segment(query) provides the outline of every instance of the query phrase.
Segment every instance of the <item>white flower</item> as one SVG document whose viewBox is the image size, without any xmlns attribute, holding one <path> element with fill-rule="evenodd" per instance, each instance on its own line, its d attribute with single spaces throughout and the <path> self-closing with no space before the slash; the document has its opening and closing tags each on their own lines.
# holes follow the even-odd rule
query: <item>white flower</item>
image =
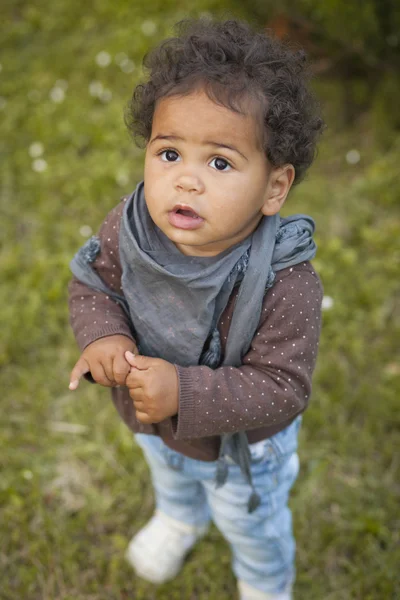
<svg viewBox="0 0 400 600">
<path fill-rule="evenodd" d="M 95 59 L 97 64 L 101 67 L 104 68 L 108 66 L 111 62 L 111 57 L 109 53 L 105 51 L 102 51 L 97 54 Z"/>
<path fill-rule="evenodd" d="M 135 65 L 133 61 L 127 58 L 124 58 L 119 65 L 121 69 L 124 73 L 130 73 L 134 71 L 135 69 Z"/>
<path fill-rule="evenodd" d="M 115 55 L 115 59 L 116 64 L 121 65 L 122 62 L 128 59 L 128 57 L 125 53 L 121 52 Z"/>
<path fill-rule="evenodd" d="M 89 85 L 89 92 L 92 97 L 100 97 L 104 89 L 102 83 L 98 81 L 92 81 Z"/>
<path fill-rule="evenodd" d="M 28 470 L 24 470 L 22 473 L 23 478 L 27 480 L 31 480 L 33 478 L 33 474 L 32 471 Z"/>
<path fill-rule="evenodd" d="M 61 103 L 64 101 L 65 97 L 65 92 L 63 88 L 56 86 L 54 86 L 50 91 L 50 97 L 53 102 L 57 103 Z"/>
<path fill-rule="evenodd" d="M 67 81 L 63 79 L 58 79 L 56 82 L 55 86 L 60 88 L 64 90 L 65 91 L 67 90 L 69 85 Z"/>
<path fill-rule="evenodd" d="M 84 225 L 80 227 L 79 232 L 83 237 L 88 237 L 92 235 L 92 228 L 88 225 Z"/>
<path fill-rule="evenodd" d="M 352 165 L 357 164 L 360 160 L 360 154 L 358 150 L 354 149 L 351 150 L 346 153 L 346 159 L 347 163 Z"/>
<path fill-rule="evenodd" d="M 117 183 L 122 187 L 123 187 L 128 184 L 129 180 L 128 174 L 125 171 L 121 170 L 122 171 L 118 171 L 115 177 Z"/>
<path fill-rule="evenodd" d="M 43 153 L 44 151 L 44 147 L 42 143 L 40 142 L 35 142 L 30 145 L 30 146 L 28 151 L 30 156 L 34 158 L 40 157 Z"/>
<path fill-rule="evenodd" d="M 44 159 L 40 158 L 36 158 L 32 163 L 32 169 L 37 172 L 44 172 L 47 168 L 47 163 Z"/>
<path fill-rule="evenodd" d="M 322 302 L 322 310 L 329 310 L 333 307 L 334 303 L 334 301 L 332 297 L 328 296 L 324 296 Z"/>
<path fill-rule="evenodd" d="M 150 20 L 147 20 L 142 23 L 141 27 L 142 31 L 146 36 L 150 36 L 154 34 L 157 30 L 157 26 L 155 22 Z"/>
<path fill-rule="evenodd" d="M 107 103 L 111 101 L 112 97 L 112 93 L 110 90 L 106 89 L 104 89 L 99 96 L 100 100 L 105 103 Z"/>
</svg>

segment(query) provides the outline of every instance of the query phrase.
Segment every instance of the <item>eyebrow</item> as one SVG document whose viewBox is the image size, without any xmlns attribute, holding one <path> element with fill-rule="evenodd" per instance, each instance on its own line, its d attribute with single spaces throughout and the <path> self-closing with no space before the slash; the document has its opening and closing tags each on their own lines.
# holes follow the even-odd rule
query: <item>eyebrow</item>
<svg viewBox="0 0 400 600">
<path fill-rule="evenodd" d="M 225 148 L 235 152 L 242 156 L 248 162 L 248 158 L 234 146 L 224 143 L 210 140 L 206 140 L 203 144 L 221 148 Z M 174 135 L 163 135 L 159 134 L 153 138 L 150 142 L 150 144 L 158 140 L 185 141 L 182 137 Z"/>
</svg>

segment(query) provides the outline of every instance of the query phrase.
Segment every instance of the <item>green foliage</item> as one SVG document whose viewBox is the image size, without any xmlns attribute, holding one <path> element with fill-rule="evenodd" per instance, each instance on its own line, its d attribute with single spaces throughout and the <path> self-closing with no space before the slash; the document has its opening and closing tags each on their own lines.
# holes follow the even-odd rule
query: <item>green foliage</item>
<svg viewBox="0 0 400 600">
<path fill-rule="evenodd" d="M 399 101 L 400 95 L 400 75 L 388 74 L 380 81 L 379 89 L 372 99 L 371 122 L 377 137 L 382 147 L 387 149 L 395 140 L 400 130 L 400 105 Z"/>
<path fill-rule="evenodd" d="M 235 586 L 227 547 L 215 528 L 193 553 L 176 581 L 157 590 L 135 578 L 122 557 L 130 537 L 149 517 L 153 508 L 148 471 L 125 426 L 118 420 L 107 390 L 85 384 L 74 394 L 67 391 L 68 375 L 78 353 L 69 328 L 66 304 L 69 259 L 122 195 L 132 190 L 142 173 L 142 153 L 133 147 L 123 125 L 123 109 L 140 74 L 140 57 L 154 42 L 171 33 L 172 24 L 185 15 L 227 9 L 230 5 L 210 0 L 185 2 L 185 13 L 172 0 L 154 1 L 147 6 L 125 1 L 97 0 L 90 5 L 64 1 L 31 3 L 16 0 L 3 3 L 2 11 L 8 26 L 2 28 L 0 178 L 0 379 L 3 392 L 0 420 L 0 540 L 0 599 L 58 600 L 185 599 L 212 600 L 234 598 Z M 284 213 L 304 212 L 313 215 L 317 223 L 318 256 L 315 262 L 333 306 L 324 311 L 324 327 L 312 401 L 305 416 L 300 451 L 303 469 L 292 500 L 298 544 L 298 576 L 296 591 L 299 598 L 340 600 L 393 599 L 400 597 L 398 577 L 399 551 L 398 476 L 400 366 L 398 362 L 400 254 L 399 178 L 400 144 L 395 133 L 383 154 L 377 147 L 368 118 L 335 136 L 329 128 L 314 168 L 288 201 Z M 323 81 L 318 88 L 330 126 L 339 117 L 341 92 L 335 83 Z M 350 149 L 361 153 L 356 165 L 345 159 Z"/>
<path fill-rule="evenodd" d="M 328 0 L 323 2 L 316 0 L 284 0 L 278 3 L 271 0 L 249 0 L 249 6 L 254 15 L 254 21 L 276 29 L 279 35 L 285 34 L 292 43 L 305 48 L 312 60 L 313 67 L 320 75 L 336 80 L 341 88 L 342 103 L 340 114 L 336 120 L 336 125 L 347 127 L 368 109 L 372 109 L 370 123 L 378 140 L 386 150 L 400 130 L 400 116 L 398 99 L 400 86 L 400 3 L 395 0 L 369 0 L 362 2 L 349 2 L 345 0 Z"/>
<path fill-rule="evenodd" d="M 330 0 L 323 2 L 316 0 L 284 0 L 278 4 L 269 0 L 250 0 L 250 6 L 262 19 L 269 20 L 275 16 L 285 14 L 288 19 L 292 19 L 309 32 L 310 36 L 316 35 L 322 40 L 324 45 L 332 50 L 341 51 L 349 55 L 357 55 L 367 64 L 371 67 L 395 67 L 399 65 L 400 49 L 400 4 L 394 0 L 368 0 L 364 2 L 348 2 L 344 0 Z"/>
</svg>

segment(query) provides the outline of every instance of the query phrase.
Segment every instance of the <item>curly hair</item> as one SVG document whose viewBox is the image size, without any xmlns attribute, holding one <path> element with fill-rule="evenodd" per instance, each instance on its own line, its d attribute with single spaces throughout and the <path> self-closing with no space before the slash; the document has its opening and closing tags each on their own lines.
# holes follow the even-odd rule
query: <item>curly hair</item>
<svg viewBox="0 0 400 600">
<path fill-rule="evenodd" d="M 137 85 L 125 112 L 125 123 L 139 146 L 150 140 L 154 112 L 157 101 L 168 96 L 188 94 L 201 87 L 213 101 L 243 115 L 250 105 L 256 106 L 256 117 L 262 120 L 262 147 L 270 163 L 277 168 L 291 162 L 295 169 L 295 183 L 299 182 L 314 159 L 318 138 L 324 127 L 317 102 L 308 85 L 310 77 L 304 50 L 294 50 L 269 33 L 254 31 L 247 23 L 235 20 L 213 21 L 207 18 L 180 21 L 177 25 L 178 36 L 167 39 L 145 56 L 143 62 L 144 67 L 149 73 L 148 81 Z"/>
</svg>

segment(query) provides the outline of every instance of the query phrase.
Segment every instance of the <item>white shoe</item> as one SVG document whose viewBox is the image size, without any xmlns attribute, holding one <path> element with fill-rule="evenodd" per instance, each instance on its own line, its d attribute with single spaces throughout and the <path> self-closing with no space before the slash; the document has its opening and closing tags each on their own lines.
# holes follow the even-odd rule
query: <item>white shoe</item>
<svg viewBox="0 0 400 600">
<path fill-rule="evenodd" d="M 262 592 L 262 591 L 252 587 L 242 581 L 238 581 L 238 586 L 239 596 L 240 600 L 292 600 L 292 595 L 290 591 L 275 594 L 273 593 Z"/>
<path fill-rule="evenodd" d="M 157 510 L 155 514 L 149 521 L 130 541 L 126 554 L 126 558 L 133 568 L 138 576 L 154 584 L 161 584 L 174 578 L 182 568 L 185 557 L 198 540 L 205 535 L 208 529 L 208 525 L 200 526 L 192 526 L 175 520 Z"/>
</svg>

